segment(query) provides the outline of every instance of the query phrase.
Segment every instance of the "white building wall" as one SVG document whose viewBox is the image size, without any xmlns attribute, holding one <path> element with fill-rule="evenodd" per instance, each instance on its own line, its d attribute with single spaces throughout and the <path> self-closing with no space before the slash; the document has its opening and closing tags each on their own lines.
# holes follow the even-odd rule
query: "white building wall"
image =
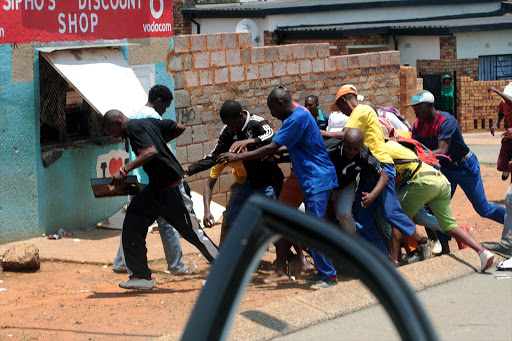
<svg viewBox="0 0 512 341">
<path fill-rule="evenodd" d="M 236 32 L 236 28 L 238 23 L 244 19 L 234 18 L 223 18 L 225 19 L 214 18 L 210 19 L 202 18 L 200 19 L 195 19 L 200 25 L 201 34 L 211 34 L 215 33 Z M 253 42 L 254 46 L 264 46 L 264 37 L 263 32 L 268 30 L 268 24 L 266 19 L 248 18 L 256 23 L 258 27 L 258 35 L 260 38 L 260 42 L 257 44 Z M 192 22 L 192 34 L 197 34 L 197 26 Z"/>
<path fill-rule="evenodd" d="M 376 21 L 430 18 L 434 17 L 478 13 L 499 10 L 502 5 L 498 2 L 486 4 L 467 4 L 462 6 L 450 5 L 422 6 L 413 6 L 393 8 L 386 8 L 364 9 L 324 12 L 275 15 L 267 16 L 269 30 L 273 31 L 279 26 L 316 25 L 325 24 L 345 24 L 361 22 Z"/>
<path fill-rule="evenodd" d="M 460 33 L 456 34 L 457 55 L 457 59 L 478 58 L 479 56 L 494 55 L 512 54 L 512 30 L 502 30 L 500 31 L 474 32 Z"/>
<path fill-rule="evenodd" d="M 438 60 L 440 59 L 440 43 L 439 36 L 397 36 L 398 44 L 398 50 L 400 51 L 401 61 L 402 65 L 406 63 L 415 67 L 417 59 Z"/>
<path fill-rule="evenodd" d="M 261 40 L 259 46 L 263 46 L 263 31 L 273 31 L 279 26 L 288 26 L 350 23 L 359 22 L 391 20 L 416 19 L 453 15 L 477 13 L 488 11 L 494 11 L 500 9 L 500 1 L 487 4 L 469 4 L 461 6 L 450 5 L 432 6 L 413 6 L 393 8 L 362 9 L 354 10 L 323 12 L 279 15 L 274 15 L 261 19 L 249 18 L 257 23 Z M 236 18 L 234 19 L 226 18 L 200 19 L 195 20 L 201 24 L 201 33 L 206 33 L 235 32 L 237 23 L 244 18 Z M 196 29 L 195 24 L 192 24 L 192 32 L 196 34 Z"/>
</svg>

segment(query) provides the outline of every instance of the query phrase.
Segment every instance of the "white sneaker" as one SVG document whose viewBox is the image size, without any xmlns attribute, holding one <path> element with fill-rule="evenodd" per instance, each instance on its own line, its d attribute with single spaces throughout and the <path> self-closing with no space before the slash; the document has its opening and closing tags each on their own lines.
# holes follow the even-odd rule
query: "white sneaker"
<svg viewBox="0 0 512 341">
<path fill-rule="evenodd" d="M 442 246 L 439 240 L 436 240 L 434 244 L 434 246 L 432 252 L 434 254 L 440 254 L 442 251 Z"/>
<path fill-rule="evenodd" d="M 119 285 L 121 288 L 128 289 L 151 290 L 153 288 L 154 284 L 153 279 L 149 280 L 136 278 L 131 278 L 129 281 L 125 282 L 121 282 Z"/>
<path fill-rule="evenodd" d="M 492 266 L 494 260 L 494 256 L 488 249 L 484 248 L 477 254 L 479 254 L 481 262 L 481 267 L 480 272 L 483 272 Z"/>
</svg>

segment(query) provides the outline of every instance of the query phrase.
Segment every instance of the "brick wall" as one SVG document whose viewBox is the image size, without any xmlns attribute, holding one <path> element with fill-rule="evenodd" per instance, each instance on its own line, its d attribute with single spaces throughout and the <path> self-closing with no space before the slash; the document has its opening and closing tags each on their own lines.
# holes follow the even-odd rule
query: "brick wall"
<svg viewBox="0 0 512 341">
<path fill-rule="evenodd" d="M 422 60 L 418 59 L 416 65 L 418 73 L 427 74 L 443 74 L 447 73 L 452 74 L 454 70 L 457 72 L 457 76 L 470 77 L 474 79 L 478 79 L 478 58 L 466 59 L 456 59 L 456 36 L 445 36 L 440 38 L 440 60 Z"/>
<path fill-rule="evenodd" d="M 345 55 L 349 54 L 349 49 L 347 49 L 347 46 L 356 45 L 388 45 L 390 37 L 386 35 L 363 35 L 361 36 L 352 36 L 347 38 L 341 39 L 322 39 L 314 40 L 315 43 L 327 43 L 331 46 L 336 46 L 336 48 L 330 49 L 330 55 Z M 277 36 L 272 32 L 264 31 L 264 38 L 265 46 L 277 45 Z M 313 40 L 299 40 L 295 39 L 293 40 L 286 40 L 280 43 L 283 44 L 304 44 L 311 43 Z"/>
<path fill-rule="evenodd" d="M 207 35 L 176 36 L 174 40 L 175 48 L 168 56 L 168 71 L 173 73 L 175 81 L 176 113 L 178 122 L 187 125 L 187 130 L 177 141 L 177 157 L 182 164 L 186 165 L 201 159 L 213 149 L 223 125 L 219 117 L 218 112 L 225 99 L 239 100 L 244 108 L 269 120 L 276 132 L 282 123 L 272 118 L 266 104 L 267 97 L 271 90 L 278 85 L 284 85 L 289 89 L 294 99 L 302 104 L 308 95 L 313 94 L 319 96 L 321 109 L 326 112 L 330 112 L 329 108 L 339 87 L 347 83 L 354 84 L 364 96 L 369 97 L 380 105 L 399 107 L 399 88 L 400 56 L 398 51 L 330 57 L 328 44 L 300 44 L 260 47 L 252 47 L 250 34 L 223 33 Z M 214 201 L 225 204 L 229 187 L 233 180 L 232 176 L 225 171 L 214 190 Z M 205 179 L 209 176 L 209 170 L 188 178 L 192 190 L 202 193 Z"/>
<path fill-rule="evenodd" d="M 458 111 L 458 119 L 462 132 L 482 132 L 489 131 L 490 126 L 495 122 L 498 112 L 498 106 L 501 99 L 499 96 L 493 93 L 489 94 L 487 90 L 489 87 L 493 86 L 502 91 L 509 81 L 476 81 L 468 77 L 461 77 L 457 79 L 458 83 L 457 99 Z M 500 126 L 503 127 L 503 122 Z"/>
<path fill-rule="evenodd" d="M 174 34 L 175 36 L 180 35 L 187 35 L 192 33 L 192 24 L 190 20 L 184 19 L 182 12 L 184 2 L 185 3 L 194 3 L 194 0 L 173 0 L 173 16 Z"/>
</svg>

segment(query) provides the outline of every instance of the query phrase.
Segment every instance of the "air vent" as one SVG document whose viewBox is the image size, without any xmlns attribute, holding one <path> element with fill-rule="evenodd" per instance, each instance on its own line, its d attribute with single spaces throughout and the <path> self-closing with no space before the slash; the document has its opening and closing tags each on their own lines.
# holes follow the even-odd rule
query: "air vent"
<svg viewBox="0 0 512 341">
<path fill-rule="evenodd" d="M 490 44 L 489 43 L 485 43 L 485 48 L 490 48 Z"/>
<path fill-rule="evenodd" d="M 411 43 L 405 43 L 405 48 L 411 48 Z"/>
</svg>

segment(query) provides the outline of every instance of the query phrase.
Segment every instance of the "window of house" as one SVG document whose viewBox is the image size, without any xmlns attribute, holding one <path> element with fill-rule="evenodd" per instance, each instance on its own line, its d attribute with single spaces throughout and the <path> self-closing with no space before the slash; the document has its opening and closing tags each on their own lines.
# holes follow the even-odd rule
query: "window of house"
<svg viewBox="0 0 512 341">
<path fill-rule="evenodd" d="M 479 56 L 479 81 L 498 80 L 507 80 L 512 78 L 512 55 L 501 55 L 497 56 Z"/>
</svg>

